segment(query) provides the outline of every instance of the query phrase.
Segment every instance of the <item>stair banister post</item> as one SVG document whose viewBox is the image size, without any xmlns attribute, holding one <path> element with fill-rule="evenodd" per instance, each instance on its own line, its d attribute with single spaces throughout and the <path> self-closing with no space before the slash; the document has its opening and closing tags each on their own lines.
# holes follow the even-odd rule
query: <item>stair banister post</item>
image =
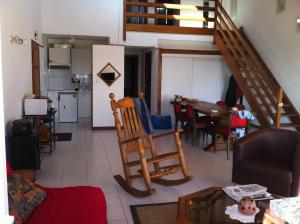
<svg viewBox="0 0 300 224">
<path fill-rule="evenodd" d="M 217 9 L 218 5 L 217 4 L 219 0 L 215 0 L 214 3 L 215 4 L 214 7 L 215 8 L 214 15 L 214 31 L 213 42 L 215 45 L 215 37 L 217 33 L 217 28 L 216 24 L 217 20 L 217 13 L 218 7 Z"/>
<path fill-rule="evenodd" d="M 276 116 L 276 122 L 275 126 L 278 130 L 280 127 L 280 123 L 282 110 L 283 104 L 283 89 L 281 88 L 279 88 L 277 95 L 277 103 L 278 101 Z"/>
<path fill-rule="evenodd" d="M 126 31 L 127 17 L 126 15 L 127 11 L 127 0 L 123 0 L 123 41 L 126 41 L 126 35 L 127 29 Z"/>
</svg>

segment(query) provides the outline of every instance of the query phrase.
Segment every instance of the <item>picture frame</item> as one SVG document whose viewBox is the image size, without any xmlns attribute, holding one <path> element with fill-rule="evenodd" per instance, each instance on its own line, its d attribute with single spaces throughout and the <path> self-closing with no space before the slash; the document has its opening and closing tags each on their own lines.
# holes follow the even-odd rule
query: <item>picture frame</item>
<svg viewBox="0 0 300 224">
<path fill-rule="evenodd" d="M 111 64 L 112 63 L 107 63 L 101 70 L 97 75 L 100 79 L 110 87 L 121 75 L 118 70 L 114 68 Z"/>
</svg>

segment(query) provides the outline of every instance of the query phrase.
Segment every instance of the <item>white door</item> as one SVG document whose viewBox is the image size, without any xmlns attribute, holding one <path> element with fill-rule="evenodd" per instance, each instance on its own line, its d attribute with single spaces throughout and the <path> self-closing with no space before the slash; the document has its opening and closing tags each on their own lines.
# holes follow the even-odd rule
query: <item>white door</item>
<svg viewBox="0 0 300 224">
<path fill-rule="evenodd" d="M 59 122 L 77 122 L 77 117 L 78 106 L 77 93 L 59 93 Z"/>
</svg>

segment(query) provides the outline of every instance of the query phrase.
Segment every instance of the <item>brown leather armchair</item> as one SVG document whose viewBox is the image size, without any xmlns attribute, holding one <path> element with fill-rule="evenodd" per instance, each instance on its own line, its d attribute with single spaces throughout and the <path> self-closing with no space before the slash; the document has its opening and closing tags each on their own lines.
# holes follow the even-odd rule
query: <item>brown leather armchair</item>
<svg viewBox="0 0 300 224">
<path fill-rule="evenodd" d="M 233 162 L 232 181 L 241 184 L 249 184 L 256 183 L 267 187 L 269 192 L 275 194 L 288 197 L 293 196 L 298 196 L 300 192 L 300 133 L 295 131 L 272 129 L 265 129 L 247 135 L 243 138 L 236 141 L 233 148 Z"/>
</svg>

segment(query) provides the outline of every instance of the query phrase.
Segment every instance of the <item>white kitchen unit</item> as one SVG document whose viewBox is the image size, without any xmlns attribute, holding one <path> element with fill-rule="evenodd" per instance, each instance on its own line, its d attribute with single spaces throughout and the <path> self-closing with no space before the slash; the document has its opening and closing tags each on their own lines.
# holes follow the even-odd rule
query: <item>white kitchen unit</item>
<svg viewBox="0 0 300 224">
<path fill-rule="evenodd" d="M 75 92 L 69 92 L 71 93 L 63 92 L 59 92 L 58 95 L 58 106 L 59 118 L 59 122 L 77 122 L 78 120 L 78 94 Z"/>
<path fill-rule="evenodd" d="M 71 65 L 71 49 L 69 48 L 49 48 L 49 58 L 48 60 L 49 64 L 49 68 L 54 67 L 70 67 Z"/>
<path fill-rule="evenodd" d="M 89 118 L 91 117 L 92 99 L 92 92 L 90 91 L 81 91 L 79 92 L 78 93 L 78 117 L 81 118 Z"/>
</svg>

